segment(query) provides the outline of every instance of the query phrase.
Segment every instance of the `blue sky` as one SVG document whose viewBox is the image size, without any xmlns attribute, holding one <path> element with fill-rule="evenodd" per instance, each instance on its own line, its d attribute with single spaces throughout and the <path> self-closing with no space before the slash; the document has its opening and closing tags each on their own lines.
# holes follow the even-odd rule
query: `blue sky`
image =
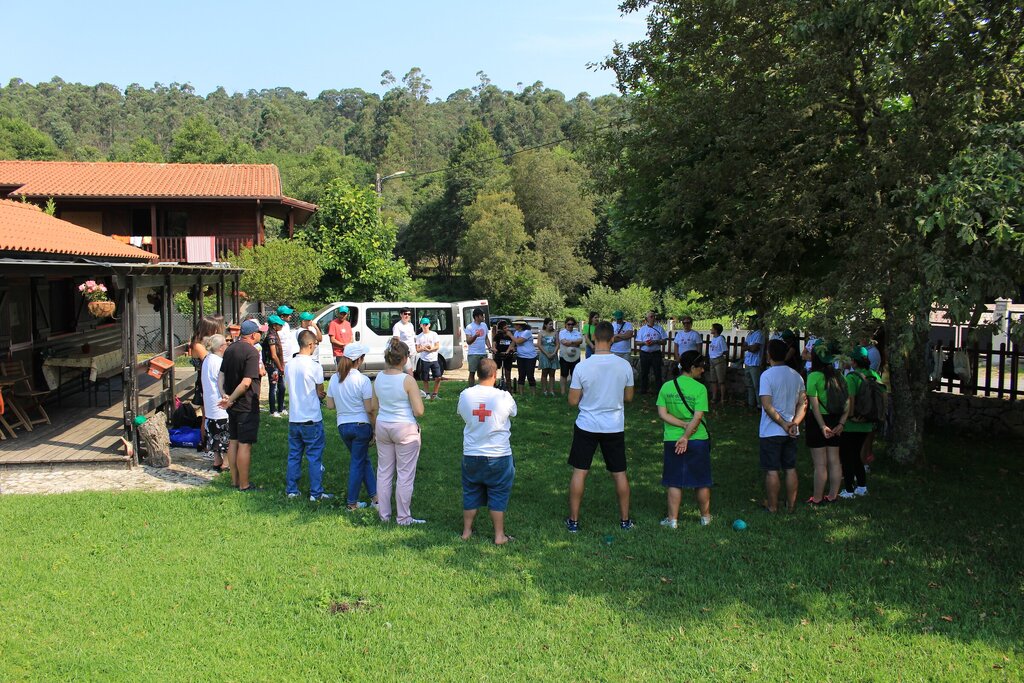
<svg viewBox="0 0 1024 683">
<path fill-rule="evenodd" d="M 153 83 L 189 82 L 203 95 L 222 85 L 230 92 L 285 86 L 314 95 L 327 88 L 357 87 L 381 93 L 380 73 L 388 68 L 400 79 L 411 67 L 420 67 L 432 83 L 432 97 L 444 98 L 455 90 L 477 85 L 476 71 L 484 71 L 495 85 L 510 90 L 539 81 L 572 97 L 583 90 L 594 96 L 615 91 L 611 72 L 587 70 L 588 62 L 599 62 L 610 53 L 615 40 L 627 42 L 644 37 L 644 20 L 636 15 L 621 17 L 616 0 L 553 0 L 412 2 L 407 0 L 310 2 L 160 0 L 55 2 L 39 0 L 29 12 L 10 14 L 0 30 L 0 84 L 16 77 L 34 83 L 59 75 L 65 80 L 90 84 L 109 82 L 123 88 L 134 81 L 149 88 Z"/>
</svg>

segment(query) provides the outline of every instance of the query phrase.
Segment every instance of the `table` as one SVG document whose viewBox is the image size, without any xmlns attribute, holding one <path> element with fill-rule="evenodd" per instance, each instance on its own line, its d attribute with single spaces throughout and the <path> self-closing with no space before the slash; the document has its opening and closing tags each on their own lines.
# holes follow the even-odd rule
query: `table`
<svg viewBox="0 0 1024 683">
<path fill-rule="evenodd" d="M 47 358 L 42 365 L 42 372 L 48 386 L 52 390 L 58 390 L 62 381 L 62 372 L 64 368 L 78 369 L 88 373 L 90 382 L 96 382 L 98 376 L 107 372 L 121 367 L 123 359 L 123 353 L 121 348 L 107 348 L 85 353 L 74 353 L 63 356 Z"/>
</svg>

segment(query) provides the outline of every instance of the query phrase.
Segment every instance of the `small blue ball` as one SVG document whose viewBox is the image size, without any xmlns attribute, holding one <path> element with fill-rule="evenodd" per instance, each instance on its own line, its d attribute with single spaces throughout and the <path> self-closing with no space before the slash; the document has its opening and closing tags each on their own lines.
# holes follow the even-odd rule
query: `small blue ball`
<svg viewBox="0 0 1024 683">
<path fill-rule="evenodd" d="M 733 530 L 738 531 L 742 531 L 747 529 L 747 525 L 745 521 L 741 519 L 738 519 L 733 522 L 732 526 Z"/>
</svg>

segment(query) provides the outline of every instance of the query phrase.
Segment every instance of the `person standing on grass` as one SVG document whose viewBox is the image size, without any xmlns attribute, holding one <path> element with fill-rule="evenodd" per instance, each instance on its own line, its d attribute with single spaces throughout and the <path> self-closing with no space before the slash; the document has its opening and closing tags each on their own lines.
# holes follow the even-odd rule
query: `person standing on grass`
<svg viewBox="0 0 1024 683">
<path fill-rule="evenodd" d="M 536 388 L 535 369 L 539 355 L 530 326 L 524 319 L 517 319 L 512 324 L 517 328 L 511 340 L 515 345 L 516 354 L 518 359 L 518 373 L 517 382 L 524 392 L 528 382 L 532 396 L 536 394 Z"/>
<path fill-rule="evenodd" d="M 419 372 L 423 385 L 423 393 L 427 393 L 430 382 L 433 378 L 433 390 L 428 399 L 435 400 L 439 399 L 439 388 L 442 376 L 442 371 L 439 359 L 440 339 L 437 333 L 430 329 L 430 318 L 424 317 L 420 319 L 421 333 L 415 337 L 415 346 L 419 354 Z"/>
<path fill-rule="evenodd" d="M 560 374 L 560 396 L 565 394 L 568 382 L 570 382 L 576 368 L 580 362 L 581 348 L 584 342 L 583 335 L 576 330 L 576 319 L 569 316 L 565 321 L 563 330 L 559 332 L 557 340 Z"/>
<path fill-rule="evenodd" d="M 863 382 L 870 381 L 881 383 L 881 376 L 870 368 L 871 357 L 866 347 L 858 346 L 852 355 L 853 369 L 845 378 L 850 397 L 849 406 L 846 414 L 847 422 L 840 436 L 839 451 L 845 489 L 838 494 L 845 499 L 868 495 L 865 466 L 862 457 L 862 450 L 865 439 L 874 431 L 875 423 L 862 420 L 855 415 L 856 398 Z"/>
<path fill-rule="evenodd" d="M 276 310 L 276 314 L 282 321 L 282 327 L 279 333 L 281 339 L 281 343 L 283 358 L 285 365 L 289 363 L 294 355 L 298 353 L 299 349 L 295 331 L 291 326 L 294 309 L 286 305 L 281 305 Z"/>
<path fill-rule="evenodd" d="M 631 352 L 632 339 L 634 335 L 634 329 L 631 323 L 624 320 L 624 313 L 620 310 L 613 311 L 613 318 L 614 322 L 612 323 L 613 335 L 611 341 L 610 352 L 628 362 L 631 362 L 632 350 Z M 596 333 L 595 331 L 595 355 L 596 353 Z"/>
<path fill-rule="evenodd" d="M 463 541 L 472 537 L 474 520 L 480 507 L 487 506 L 494 528 L 494 544 L 502 545 L 515 539 L 505 534 L 504 519 L 515 476 L 515 471 L 510 444 L 510 418 L 517 415 L 517 405 L 510 394 L 495 388 L 497 367 L 493 360 L 483 359 L 478 367 L 479 384 L 461 391 L 458 404 L 458 413 L 465 422 L 462 468 L 463 506 Z"/>
<path fill-rule="evenodd" d="M 727 390 L 728 350 L 726 341 L 723 335 L 724 328 L 720 323 L 714 323 L 711 327 L 711 338 L 709 344 L 709 351 L 711 398 L 711 403 L 721 407 L 725 405 Z"/>
<path fill-rule="evenodd" d="M 807 376 L 806 389 L 809 413 L 806 430 L 806 438 L 814 469 L 813 495 L 805 502 L 812 505 L 834 502 L 839 492 L 842 473 L 840 458 L 841 436 L 846 425 L 849 399 L 847 384 L 842 376 L 834 367 L 834 356 L 829 352 L 826 344 L 822 340 L 812 350 L 810 356 L 811 369 Z M 825 494 L 826 482 L 830 491 Z"/>
<path fill-rule="evenodd" d="M 343 356 L 338 359 L 337 372 L 331 377 L 327 390 L 327 408 L 337 410 L 337 427 L 341 438 L 350 454 L 347 502 L 347 509 L 352 511 L 367 507 L 367 503 L 359 500 L 361 489 L 365 485 L 371 504 L 377 506 L 376 474 L 369 453 L 369 447 L 373 439 L 376 417 L 372 399 L 373 393 L 371 380 L 360 372 L 368 348 L 360 342 L 351 342 L 346 344 Z"/>
<path fill-rule="evenodd" d="M 692 329 L 693 322 L 692 317 L 688 315 L 684 315 L 680 321 L 682 328 L 676 334 L 674 338 L 675 353 L 677 362 L 680 360 L 683 354 L 689 351 L 702 351 L 703 342 L 700 333 Z"/>
<path fill-rule="evenodd" d="M 406 363 L 404 370 L 410 377 L 413 376 L 415 353 L 415 341 L 416 333 L 412 321 L 412 310 L 407 307 L 400 310 L 400 320 L 394 324 L 392 332 L 394 337 L 403 343 L 406 347 L 408 352 Z"/>
<path fill-rule="evenodd" d="M 713 484 L 711 469 L 711 443 L 704 417 L 709 408 L 707 388 L 699 381 L 704 371 L 705 357 L 698 351 L 688 351 L 679 359 L 681 376 L 662 384 L 656 402 L 659 416 L 664 423 L 663 438 L 663 484 L 667 492 L 667 513 L 660 526 L 677 529 L 683 488 L 694 489 L 702 526 L 710 525 L 710 491 Z"/>
<path fill-rule="evenodd" d="M 473 322 L 465 328 L 465 337 L 468 348 L 468 386 L 472 387 L 475 383 L 475 376 L 479 362 L 486 357 L 488 352 L 492 351 L 492 346 L 489 334 L 489 329 L 485 322 L 485 312 L 477 307 L 472 313 Z"/>
<path fill-rule="evenodd" d="M 580 363 L 573 374 L 568 400 L 569 406 L 578 406 L 579 414 L 575 422 L 568 463 L 573 468 L 569 488 L 569 515 L 565 520 L 566 529 L 571 533 L 579 532 L 579 514 L 587 476 L 596 450 L 600 447 L 606 466 L 613 479 L 619 506 L 621 530 L 634 529 L 634 521 L 629 517 L 630 491 L 628 482 L 624 433 L 624 403 L 633 399 L 633 369 L 629 363 L 611 352 L 612 339 L 615 335 L 612 323 L 598 322 L 595 332 L 596 350 L 594 356 Z"/>
<path fill-rule="evenodd" d="M 508 391 L 512 391 L 511 371 L 516 359 L 512 333 L 508 328 L 508 322 L 500 319 L 496 324 L 493 331 L 493 338 L 494 359 L 502 374 L 502 386 Z"/>
<path fill-rule="evenodd" d="M 336 363 L 344 356 L 344 352 L 345 346 L 353 341 L 353 336 L 351 324 L 348 319 L 349 313 L 350 312 L 348 306 L 342 304 L 335 312 L 335 317 L 330 323 L 328 327 L 328 337 L 331 343 L 333 356 Z"/>
<path fill-rule="evenodd" d="M 323 453 L 326 441 L 322 418 L 321 401 L 325 397 L 323 368 L 314 357 L 317 346 L 316 336 L 310 329 L 298 332 L 297 341 L 300 350 L 289 365 L 285 380 L 290 401 L 286 490 L 288 498 L 299 497 L 298 483 L 301 475 L 302 457 L 304 453 L 308 464 L 310 489 L 309 501 L 314 502 L 333 499 L 334 495 L 323 492 Z"/>
<path fill-rule="evenodd" d="M 214 470 L 221 472 L 224 468 L 224 459 L 228 451 L 229 444 L 228 431 L 228 412 L 219 405 L 221 394 L 219 386 L 219 377 L 224 353 L 226 349 L 226 340 L 223 334 L 216 333 L 202 339 L 207 352 L 200 370 L 200 379 L 203 389 L 203 413 L 205 429 L 207 454 L 212 460 Z"/>
<path fill-rule="evenodd" d="M 760 386 L 760 377 L 762 372 L 763 358 L 762 350 L 765 340 L 764 332 L 760 328 L 759 317 L 751 316 L 749 323 L 751 328 L 741 345 L 741 349 L 744 354 L 744 377 L 747 389 L 747 404 L 749 408 L 756 409 L 759 405 L 757 394 Z"/>
<path fill-rule="evenodd" d="M 760 467 L 764 471 L 767 497 L 762 507 L 770 513 L 777 513 L 779 492 L 781 487 L 780 472 L 785 475 L 787 508 L 792 513 L 796 507 L 798 480 L 796 466 L 799 426 L 806 415 L 806 392 L 801 374 L 784 364 L 789 345 L 780 339 L 772 339 L 768 345 L 769 368 L 759 376 L 759 395 L 762 409 L 759 429 L 760 445 Z"/>
<path fill-rule="evenodd" d="M 582 333 L 584 337 L 585 347 L 585 357 L 588 358 L 593 355 L 595 347 L 593 335 L 600 318 L 598 311 L 591 311 L 588 315 L 588 322 L 583 326 Z"/>
<path fill-rule="evenodd" d="M 657 321 L 657 313 L 651 309 L 646 315 L 644 324 L 637 333 L 637 338 L 640 348 L 640 393 L 644 395 L 648 394 L 648 381 L 650 374 L 654 374 L 654 386 L 660 388 L 662 384 L 663 364 L 663 348 L 667 340 L 667 335 L 663 327 Z"/>
<path fill-rule="evenodd" d="M 555 332 L 553 318 L 545 318 L 539 338 L 539 355 L 541 374 L 541 391 L 544 396 L 554 396 L 554 382 L 555 370 L 559 368 L 558 347 L 558 336 Z"/>
<path fill-rule="evenodd" d="M 424 414 L 424 405 L 416 381 L 405 371 L 410 349 L 396 337 L 391 339 L 384 355 L 386 367 L 374 380 L 372 411 L 377 415 L 375 430 L 378 449 L 377 487 L 380 519 L 389 523 L 392 515 L 392 492 L 394 488 L 396 521 L 399 525 L 422 524 L 427 520 L 414 518 L 411 513 L 411 502 L 421 443 L 420 429 L 416 419 Z"/>
<path fill-rule="evenodd" d="M 196 372 L 196 381 L 192 401 L 193 405 L 205 406 L 204 393 L 204 386 L 202 380 L 202 369 L 208 350 L 204 342 L 208 337 L 218 334 L 223 335 L 223 317 L 205 316 L 199 320 L 189 345 L 190 362 Z M 206 420 L 201 420 L 200 448 L 208 457 L 212 450 L 207 441 Z M 214 403 L 219 400 L 220 393 L 216 391 L 211 395 Z"/>
<path fill-rule="evenodd" d="M 262 361 L 268 374 L 268 407 L 271 417 L 279 418 L 284 416 L 285 376 L 284 353 L 282 349 L 280 333 L 286 323 L 280 317 L 275 314 L 268 317 L 268 330 L 265 338 L 261 341 Z"/>
<path fill-rule="evenodd" d="M 318 326 L 314 324 L 314 316 L 311 312 L 305 311 L 299 314 L 299 328 L 295 333 L 297 338 L 301 331 L 306 330 L 315 335 L 315 339 L 317 346 L 321 342 L 323 337 L 322 332 Z M 316 359 L 316 354 L 313 355 L 314 359 Z"/>
<path fill-rule="evenodd" d="M 220 393 L 222 398 L 217 405 L 227 410 L 229 445 L 227 455 L 233 485 L 241 491 L 253 491 L 257 488 L 249 481 L 252 445 L 257 442 L 260 418 L 259 407 L 260 385 L 261 381 L 259 352 L 255 348 L 260 336 L 258 323 L 253 320 L 244 320 L 240 326 L 238 339 L 228 347 L 224 353 L 219 378 Z"/>
</svg>

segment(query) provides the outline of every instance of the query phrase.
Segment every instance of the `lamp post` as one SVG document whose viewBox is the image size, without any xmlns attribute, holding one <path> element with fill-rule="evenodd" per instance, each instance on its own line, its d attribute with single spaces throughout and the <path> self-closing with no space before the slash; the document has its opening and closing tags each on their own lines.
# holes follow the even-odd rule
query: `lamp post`
<svg viewBox="0 0 1024 683">
<path fill-rule="evenodd" d="M 377 199 L 384 197 L 384 181 L 392 178 L 396 178 L 400 175 L 406 175 L 406 171 L 396 171 L 388 175 L 377 174 Z M 379 201 L 377 204 L 377 213 L 380 213 L 381 209 L 381 205 Z"/>
</svg>

